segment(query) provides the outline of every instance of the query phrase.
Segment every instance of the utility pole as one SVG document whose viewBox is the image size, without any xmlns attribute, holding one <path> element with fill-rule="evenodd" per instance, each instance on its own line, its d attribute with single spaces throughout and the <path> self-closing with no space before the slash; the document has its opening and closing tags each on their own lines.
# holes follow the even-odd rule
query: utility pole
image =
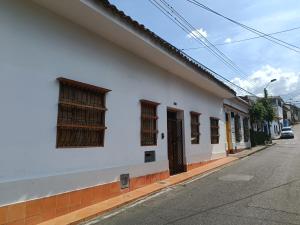
<svg viewBox="0 0 300 225">
<path fill-rule="evenodd" d="M 268 95 L 267 88 L 271 83 L 276 81 L 278 79 L 272 79 L 266 86 L 264 89 L 264 96 L 266 103 L 268 100 Z M 272 122 L 268 120 L 267 122 L 268 132 L 269 137 L 271 140 L 271 133 L 270 122 Z"/>
</svg>

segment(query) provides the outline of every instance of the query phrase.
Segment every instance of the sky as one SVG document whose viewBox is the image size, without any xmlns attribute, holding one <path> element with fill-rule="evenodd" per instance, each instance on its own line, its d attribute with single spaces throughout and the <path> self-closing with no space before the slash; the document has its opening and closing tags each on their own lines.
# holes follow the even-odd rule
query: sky
<svg viewBox="0 0 300 225">
<path fill-rule="evenodd" d="M 285 101 L 300 101 L 300 50 L 296 52 L 281 46 L 275 44 L 263 38 L 258 38 L 247 41 L 231 43 L 240 40 L 258 36 L 250 32 L 241 27 L 190 3 L 186 0 L 165 0 L 175 9 L 195 28 L 186 33 L 147 0 L 111 0 L 109 1 L 135 20 L 144 25 L 164 39 L 180 49 L 185 49 L 186 53 L 214 71 L 220 74 L 245 89 L 257 95 L 262 95 L 264 88 L 270 80 L 276 78 L 277 80 L 268 86 L 268 91 L 270 95 L 281 95 Z M 298 28 L 291 31 L 273 35 L 272 36 L 296 46 L 300 47 L 300 0 L 242 0 L 221 0 L 217 1 L 209 0 L 199 0 L 197 1 L 220 13 L 241 23 L 256 29 L 264 33 L 272 33 L 289 29 Z M 217 45 L 216 47 L 240 68 L 239 72 L 229 68 L 219 59 L 212 54 L 197 41 L 194 37 L 195 36 L 207 43 L 203 36 L 210 42 Z M 238 94 L 248 94 L 239 90 Z"/>
</svg>

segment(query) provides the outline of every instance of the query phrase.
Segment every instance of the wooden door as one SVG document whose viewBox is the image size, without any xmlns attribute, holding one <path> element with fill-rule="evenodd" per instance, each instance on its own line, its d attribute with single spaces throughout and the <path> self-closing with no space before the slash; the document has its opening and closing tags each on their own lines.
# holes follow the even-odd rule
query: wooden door
<svg viewBox="0 0 300 225">
<path fill-rule="evenodd" d="M 230 115 L 229 113 L 226 113 L 226 130 L 227 142 L 228 150 L 227 148 L 228 153 L 232 150 L 233 146 L 232 145 L 231 127 L 230 118 L 231 120 Z"/>
<path fill-rule="evenodd" d="M 183 120 L 178 118 L 178 112 L 171 111 L 167 111 L 167 119 L 168 141 L 168 153 L 169 165 L 170 175 L 173 175 L 179 173 L 184 172 L 183 148 L 183 134 L 182 130 L 183 128 Z"/>
</svg>

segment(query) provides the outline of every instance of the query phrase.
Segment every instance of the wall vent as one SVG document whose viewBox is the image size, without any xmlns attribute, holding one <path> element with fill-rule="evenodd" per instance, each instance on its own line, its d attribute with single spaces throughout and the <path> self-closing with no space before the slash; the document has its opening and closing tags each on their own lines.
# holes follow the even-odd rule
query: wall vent
<svg viewBox="0 0 300 225">
<path fill-rule="evenodd" d="M 129 183 L 130 179 L 129 178 L 129 174 L 121 174 L 120 177 L 120 183 L 121 189 L 129 188 Z"/>
<path fill-rule="evenodd" d="M 156 161 L 155 160 L 155 151 L 145 151 L 145 163 L 152 162 Z"/>
</svg>

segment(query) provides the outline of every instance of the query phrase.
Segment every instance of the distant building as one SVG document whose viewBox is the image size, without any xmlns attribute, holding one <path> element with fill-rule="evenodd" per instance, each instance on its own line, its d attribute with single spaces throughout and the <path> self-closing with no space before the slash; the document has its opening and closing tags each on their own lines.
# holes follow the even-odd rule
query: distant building
<svg viewBox="0 0 300 225">
<path fill-rule="evenodd" d="M 280 138 L 281 132 L 283 125 L 283 109 L 284 103 L 283 99 L 279 96 L 271 96 L 268 98 L 272 101 L 271 102 L 275 115 L 275 117 L 273 121 L 271 122 L 270 127 L 271 135 L 272 139 L 276 139 Z"/>
<path fill-rule="evenodd" d="M 251 124 L 252 127 L 254 131 L 264 132 L 268 134 L 270 134 L 272 139 L 276 139 L 280 138 L 281 132 L 283 125 L 284 121 L 284 111 L 283 109 L 284 103 L 283 99 L 279 96 L 272 96 L 268 97 L 272 105 L 272 107 L 274 111 L 275 117 L 273 121 L 272 120 L 268 126 L 267 121 L 263 121 L 261 124 L 257 123 Z M 251 96 L 243 96 L 241 98 L 248 102 L 250 105 L 257 101 L 261 97 Z M 286 109 L 285 113 L 289 113 Z"/>
<path fill-rule="evenodd" d="M 250 134 L 250 121 L 249 110 L 250 106 L 248 102 L 239 97 L 233 97 L 235 98 L 225 99 L 224 102 L 224 108 L 226 120 L 226 138 L 227 142 L 226 147 L 228 153 L 233 153 L 251 147 Z"/>
<path fill-rule="evenodd" d="M 292 125 L 296 123 L 300 122 L 300 109 L 296 106 L 290 103 L 285 103 L 284 106 L 285 110 L 284 111 L 284 116 L 285 116 L 284 118 L 289 121 L 289 124 Z"/>
<path fill-rule="evenodd" d="M 283 127 L 287 127 L 290 126 L 291 122 L 291 111 L 289 106 L 285 103 L 283 107 Z"/>
</svg>

